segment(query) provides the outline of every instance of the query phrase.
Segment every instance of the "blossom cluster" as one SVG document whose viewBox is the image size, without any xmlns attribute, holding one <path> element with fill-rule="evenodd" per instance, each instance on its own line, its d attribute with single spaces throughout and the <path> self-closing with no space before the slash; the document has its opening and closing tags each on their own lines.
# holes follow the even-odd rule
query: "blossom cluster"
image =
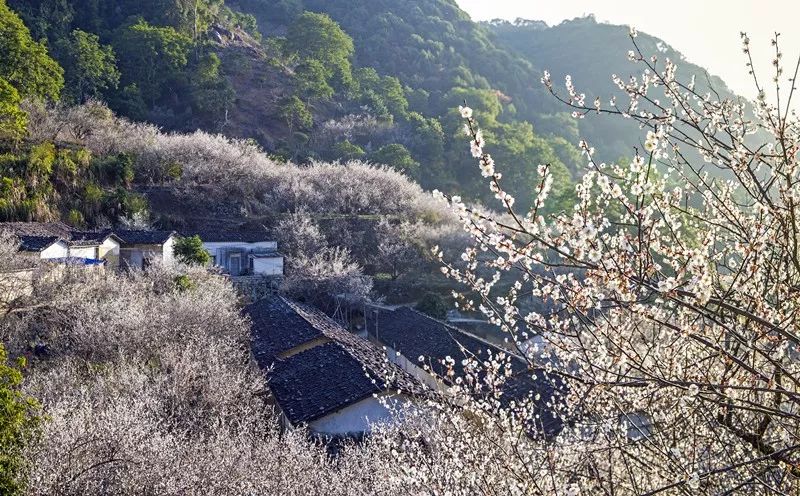
<svg viewBox="0 0 800 496">
<path fill-rule="evenodd" d="M 530 212 L 518 213 L 506 199 L 496 164 L 484 162 L 487 147 L 471 109 L 461 108 L 472 151 L 495 196 L 504 202 L 500 215 L 472 208 L 453 198 L 450 203 L 475 244 L 455 263 L 441 258 L 445 274 L 470 288 L 460 296 L 459 307 L 480 311 L 506 334 L 509 347 L 529 361 L 532 376 L 542 369 L 564 377 L 570 388 L 563 408 L 554 409 L 567 426 L 557 443 L 540 448 L 552 461 L 551 474 L 568 474 L 550 489 L 558 494 L 641 493 L 679 490 L 698 494 L 734 492 L 746 486 L 756 492 L 791 491 L 800 472 L 800 334 L 795 323 L 800 304 L 800 222 L 800 126 L 781 88 L 783 70 L 776 36 L 774 65 L 777 102 L 769 102 L 758 81 L 759 97 L 753 104 L 723 97 L 692 79 L 681 80 L 676 62 L 642 53 L 632 28 L 629 58 L 643 67 L 639 76 L 611 78 L 626 103 L 612 96 L 606 108 L 599 97 L 589 103 L 567 75 L 565 96 L 558 94 L 548 72 L 541 77 L 544 87 L 582 119 L 591 113 L 635 120 L 642 130 L 641 147 L 633 145 L 632 158 L 614 163 L 600 161 L 590 143 L 580 142 L 587 168 L 577 186 L 574 208 L 542 217 L 552 180 L 543 164 L 537 170 L 543 179 Z M 748 38 L 743 34 L 744 52 L 752 69 Z"/>
</svg>

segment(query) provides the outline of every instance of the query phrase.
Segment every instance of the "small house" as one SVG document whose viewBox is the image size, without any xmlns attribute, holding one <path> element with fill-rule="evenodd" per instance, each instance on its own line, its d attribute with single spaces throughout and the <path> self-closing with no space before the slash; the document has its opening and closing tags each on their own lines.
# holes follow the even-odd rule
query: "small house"
<svg viewBox="0 0 800 496">
<path fill-rule="evenodd" d="M 434 389 L 444 390 L 449 386 L 448 372 L 450 366 L 456 377 L 465 377 L 464 360 L 474 358 L 481 362 L 501 353 L 511 357 L 511 376 L 506 379 L 501 391 L 501 401 L 507 401 L 538 398 L 534 403 L 541 423 L 535 427 L 547 437 L 557 436 L 563 426 L 561 421 L 554 417 L 548 404 L 552 405 L 565 386 L 559 377 L 538 368 L 533 370 L 523 358 L 463 330 L 407 307 L 389 308 L 368 305 L 366 312 L 366 328 L 369 339 L 379 346 L 385 347 L 388 359 L 421 382 Z M 444 363 L 448 357 L 452 360 L 449 366 Z"/>
<path fill-rule="evenodd" d="M 244 310 L 251 322 L 253 355 L 261 368 L 268 372 L 268 383 L 274 399 L 281 412 L 284 426 L 288 428 L 305 424 L 313 434 L 324 437 L 359 437 L 369 432 L 372 423 L 393 420 L 393 410 L 386 405 L 410 402 L 413 394 L 421 394 L 423 388 L 407 374 L 386 361 L 381 351 L 366 340 L 352 334 L 318 310 L 281 297 L 252 303 Z"/>
<path fill-rule="evenodd" d="M 232 276 L 258 275 L 263 276 L 283 276 L 283 269 L 284 257 L 278 253 L 277 242 L 269 239 L 266 229 L 262 227 L 257 229 L 240 228 L 236 229 L 217 229 L 209 228 L 187 232 L 186 236 L 197 235 L 203 242 L 203 246 L 211 256 L 213 265 L 220 268 Z"/>
<path fill-rule="evenodd" d="M 127 230 L 116 230 L 115 233 L 121 241 L 120 256 L 120 265 L 124 268 L 146 269 L 154 263 L 160 263 L 166 266 L 175 265 L 174 245 L 178 235 L 173 231 Z"/>
<path fill-rule="evenodd" d="M 28 253 L 39 259 L 79 264 L 94 265 L 101 263 L 114 267 L 118 265 L 121 241 L 115 234 L 108 230 L 102 231 L 80 231 L 61 223 L 18 222 L 0 223 L 0 230 L 15 236 L 20 241 L 20 250 Z"/>
</svg>

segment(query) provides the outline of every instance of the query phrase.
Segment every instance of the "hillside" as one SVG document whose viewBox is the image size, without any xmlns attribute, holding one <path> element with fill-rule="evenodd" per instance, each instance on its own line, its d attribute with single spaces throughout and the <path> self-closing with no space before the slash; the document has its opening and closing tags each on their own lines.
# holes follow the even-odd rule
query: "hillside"
<svg viewBox="0 0 800 496">
<path fill-rule="evenodd" d="M 557 83 L 569 72 L 583 92 L 607 99 L 612 92 L 610 74 L 628 75 L 632 67 L 624 56 L 631 47 L 626 28 L 597 23 L 590 16 L 549 27 L 535 21 L 476 23 L 452 1 L 238 0 L 200 2 L 197 14 L 177 0 L 146 3 L 123 2 L 114 9 L 92 1 L 8 0 L 30 29 L 33 39 L 45 39 L 50 52 L 65 69 L 64 101 L 80 103 L 90 98 L 104 99 L 117 114 L 136 120 L 152 122 L 168 130 L 190 132 L 199 129 L 256 141 L 275 158 L 301 163 L 358 159 L 389 165 L 430 189 L 439 189 L 492 205 L 493 200 L 461 143 L 461 123 L 454 108 L 466 100 L 474 109 L 514 194 L 524 208 L 538 182 L 535 165 L 548 162 L 557 177 L 555 210 L 566 204 L 582 163 L 576 145 L 581 138 L 590 141 L 604 161 L 629 155 L 636 142 L 634 123 L 610 119 L 572 119 L 540 83 L 542 70 L 548 68 Z M 637 39 L 644 52 L 682 59 L 666 42 L 644 34 Z M 695 74 L 701 87 L 706 76 L 702 68 L 682 61 L 686 79 Z M 721 80 L 711 79 L 715 88 L 727 92 Z"/>
<path fill-rule="evenodd" d="M 578 91 L 586 93 L 588 103 L 599 97 L 605 102 L 617 92 L 611 76 L 615 74 L 626 80 L 632 76 L 639 76 L 636 63 L 628 59 L 626 54 L 633 48 L 629 36 L 629 27 L 597 22 L 592 15 L 563 22 L 552 27 L 540 21 L 519 19 L 514 22 L 499 20 L 483 23 L 482 26 L 491 31 L 496 42 L 511 50 L 542 70 L 549 71 L 554 82 L 564 94 L 564 76 L 570 75 Z M 577 121 L 581 137 L 590 141 L 604 160 L 615 160 L 621 156 L 628 155 L 638 128 L 636 123 L 619 119 L 587 119 Z M 679 79 L 687 84 L 694 76 L 697 91 L 702 94 L 713 89 L 722 97 L 735 96 L 720 78 L 709 74 L 704 68 L 692 63 L 665 41 L 645 33 L 639 33 L 635 42 L 646 56 L 657 55 L 662 62 L 667 58 L 678 63 Z M 535 121 L 542 132 L 560 133 L 550 121 Z M 548 108 L 548 103 L 543 103 L 544 108 Z"/>
</svg>

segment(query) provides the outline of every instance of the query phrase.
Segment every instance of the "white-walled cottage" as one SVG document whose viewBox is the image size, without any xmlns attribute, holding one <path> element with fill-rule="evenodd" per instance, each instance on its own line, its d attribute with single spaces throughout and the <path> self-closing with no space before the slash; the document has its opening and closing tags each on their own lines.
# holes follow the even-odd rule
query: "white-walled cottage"
<svg viewBox="0 0 800 496">
<path fill-rule="evenodd" d="M 369 432 L 371 423 L 393 421 L 393 411 L 386 404 L 409 403 L 414 395 L 423 393 L 423 387 L 403 371 L 385 362 L 382 352 L 366 340 L 350 333 L 320 311 L 281 297 L 255 302 L 244 310 L 251 321 L 252 345 L 254 357 L 263 370 L 268 371 L 268 383 L 286 428 L 305 424 L 316 435 L 330 438 L 359 437 Z"/>
<path fill-rule="evenodd" d="M 270 239 L 265 228 L 261 227 L 256 229 L 241 228 L 237 229 L 214 229 L 210 228 L 185 232 L 187 236 L 198 235 L 203 242 L 203 246 L 211 256 L 213 265 L 220 268 L 225 272 L 233 276 L 257 275 L 266 276 L 281 276 L 284 272 L 284 258 L 278 251 L 277 242 Z"/>
<path fill-rule="evenodd" d="M 116 234 L 122 242 L 120 250 L 120 265 L 124 268 L 146 269 L 154 263 L 160 263 L 166 266 L 175 265 L 174 245 L 177 239 L 177 234 L 173 231 L 129 230 L 115 230 Z"/>
<path fill-rule="evenodd" d="M 97 264 L 102 263 L 115 268 L 118 265 L 121 241 L 111 230 L 99 231 L 79 231 L 61 223 L 16 222 L 0 223 L 0 230 L 16 237 L 20 243 L 20 250 L 28 253 L 40 259 L 78 264 Z"/>
</svg>

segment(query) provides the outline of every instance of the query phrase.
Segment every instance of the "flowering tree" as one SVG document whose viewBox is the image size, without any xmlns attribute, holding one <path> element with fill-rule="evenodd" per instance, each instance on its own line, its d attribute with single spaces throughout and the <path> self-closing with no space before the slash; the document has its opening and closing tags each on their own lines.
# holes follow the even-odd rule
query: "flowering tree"
<svg viewBox="0 0 800 496">
<path fill-rule="evenodd" d="M 787 87 L 776 34 L 772 98 L 751 69 L 759 98 L 752 104 L 696 90 L 694 81 L 680 81 L 675 62 L 641 53 L 632 29 L 630 59 L 641 65 L 642 74 L 627 81 L 612 77 L 625 99 L 587 103 L 568 76 L 565 95 L 557 91 L 547 72 L 541 81 L 555 97 L 573 109 L 575 118 L 604 113 L 638 121 L 645 136 L 629 163 L 601 163 L 588 143 L 580 142 L 588 165 L 576 189 L 578 200 L 573 209 L 543 217 L 553 181 L 547 165 L 538 166 L 542 180 L 530 212 L 517 212 L 468 106 L 461 108 L 474 157 L 505 213 L 495 216 L 469 208 L 457 197 L 447 198 L 476 243 L 462 255 L 463 264 L 444 263 L 443 271 L 473 289 L 460 304 L 479 309 L 503 330 L 521 355 L 564 378 L 569 387 L 563 402 L 551 404 L 566 426 L 555 443 L 508 451 L 517 464 L 521 492 L 609 494 L 792 492 L 800 476 L 800 334 L 796 325 L 800 301 L 800 163 L 800 127 L 792 107 L 799 60 Z M 748 37 L 742 33 L 743 47 L 752 70 Z M 531 299 L 542 300 L 545 310 L 533 310 Z"/>
</svg>

